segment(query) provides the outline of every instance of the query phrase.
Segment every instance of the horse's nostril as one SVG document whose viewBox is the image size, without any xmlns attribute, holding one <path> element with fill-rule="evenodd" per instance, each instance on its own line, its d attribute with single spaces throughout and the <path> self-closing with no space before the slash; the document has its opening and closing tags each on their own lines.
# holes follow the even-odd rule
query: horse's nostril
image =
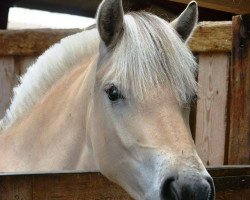
<svg viewBox="0 0 250 200">
<path fill-rule="evenodd" d="M 175 178 L 173 177 L 169 177 L 169 178 L 165 180 L 162 186 L 161 191 L 161 198 L 162 200 L 173 199 L 173 200 L 176 199 L 176 194 L 174 193 L 172 183 L 174 182 Z"/>
</svg>

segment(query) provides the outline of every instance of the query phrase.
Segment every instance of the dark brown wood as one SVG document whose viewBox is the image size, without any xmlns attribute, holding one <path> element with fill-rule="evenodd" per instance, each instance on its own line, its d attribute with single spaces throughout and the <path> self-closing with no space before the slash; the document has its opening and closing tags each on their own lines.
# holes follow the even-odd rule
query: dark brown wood
<svg viewBox="0 0 250 200">
<path fill-rule="evenodd" d="M 41 10 L 45 10 L 54 12 L 58 12 L 74 14 L 78 15 L 91 17 L 95 18 L 97 8 L 101 1 L 102 0 L 70 0 L 72 1 L 64 0 L 22 0 L 17 3 L 17 7 L 22 7 Z M 157 7 L 165 11 L 164 12 L 156 13 L 161 15 L 167 15 L 169 18 L 169 13 L 175 14 L 175 16 L 180 14 L 185 8 L 187 4 L 179 3 L 175 2 L 177 1 L 157 0 L 123 0 L 124 8 L 125 8 L 125 12 L 130 11 L 145 10 L 150 11 L 154 11 L 154 7 Z M 199 17 L 200 21 L 222 21 L 231 20 L 233 14 L 228 12 L 221 11 L 217 6 L 217 10 L 209 9 L 205 6 L 201 5 L 199 8 Z M 234 6 L 234 11 L 238 4 L 236 0 L 236 6 Z M 221 1 L 217 1 L 218 5 Z M 188 4 L 189 0 L 186 1 Z M 243 4 L 241 2 L 240 6 Z"/>
<path fill-rule="evenodd" d="M 242 1 L 230 0 L 219 0 L 221 1 L 215 0 L 195 0 L 198 2 L 199 6 L 207 8 L 229 12 L 237 14 L 246 14 L 250 13 L 250 5 L 249 1 L 246 0 Z M 186 4 L 190 2 L 190 0 L 169 0 L 171 1 L 180 3 L 184 3 Z"/>
<path fill-rule="evenodd" d="M 250 165 L 223 165 L 225 166 L 215 167 L 209 167 L 207 168 L 210 174 L 213 178 L 218 177 L 223 177 L 240 176 L 246 176 L 244 175 L 250 176 Z"/>
<path fill-rule="evenodd" d="M 49 200 L 53 199 L 62 200 L 87 200 L 129 200 L 131 199 L 125 191 L 115 184 L 108 180 L 99 173 L 84 173 L 71 171 L 71 172 L 52 173 L 42 174 L 0 174 L 0 200 L 42 200 L 46 199 Z M 226 166 L 228 167 L 212 168 L 208 169 L 211 175 L 213 176 L 217 193 L 217 199 L 247 200 L 248 196 L 250 193 L 250 166 Z"/>
<path fill-rule="evenodd" d="M 228 117 L 229 121 L 228 128 L 228 133 L 227 142 L 226 146 L 228 150 L 227 161 L 228 164 L 250 164 L 250 15 L 246 16 L 235 16 L 233 19 L 233 33 L 232 64 L 230 69 L 229 94 L 229 108 Z"/>
<path fill-rule="evenodd" d="M 3 200 L 49 200 L 53 199 L 68 200 L 87 200 L 105 200 L 103 199 L 112 200 L 129 200 L 131 199 L 127 193 L 123 191 L 120 187 L 113 183 L 108 180 L 99 173 L 73 173 L 58 174 L 18 175 L 0 176 L 0 199 Z"/>
<path fill-rule="evenodd" d="M 216 190 L 216 199 L 219 200 L 248 200 L 250 196 L 250 166 L 222 166 L 224 167 L 217 168 L 213 168 L 209 169 L 209 171 L 213 178 L 215 184 Z"/>
</svg>

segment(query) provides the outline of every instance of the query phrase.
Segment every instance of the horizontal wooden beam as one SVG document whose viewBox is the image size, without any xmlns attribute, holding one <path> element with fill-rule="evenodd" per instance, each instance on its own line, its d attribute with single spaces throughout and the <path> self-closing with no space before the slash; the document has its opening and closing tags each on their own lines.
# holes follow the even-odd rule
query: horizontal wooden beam
<svg viewBox="0 0 250 200">
<path fill-rule="evenodd" d="M 0 174 L 0 200 L 8 200 L 12 199 L 17 200 L 50 199 L 71 200 L 76 199 L 81 200 L 86 199 L 91 200 L 98 199 L 121 200 L 131 200 L 128 194 L 118 186 L 108 180 L 99 173 L 83 173 L 70 171 L 72 172 L 57 173 L 37 174 Z M 250 166 L 235 167 L 229 166 L 231 167 L 209 168 L 209 172 L 213 176 L 217 193 L 217 199 L 224 199 L 225 195 L 229 199 L 239 200 L 248 198 L 250 194 Z"/>
<path fill-rule="evenodd" d="M 79 29 L 64 30 L 52 29 L 39 29 L 35 30 L 12 30 L 0 31 L 0 56 L 14 56 L 18 55 L 25 56 L 34 56 L 39 55 L 52 45 L 57 42 L 64 37 L 82 31 Z M 190 41 L 189 44 L 193 52 L 231 52 L 231 22 L 201 22 L 198 26 L 193 37 Z"/>
<path fill-rule="evenodd" d="M 189 42 L 190 43 L 188 43 L 192 51 L 198 53 L 203 52 L 231 52 L 232 30 L 232 23 L 230 22 L 200 22 L 193 36 Z"/>
<path fill-rule="evenodd" d="M 39 55 L 52 45 L 57 42 L 61 39 L 69 35 L 74 34 L 81 31 L 79 30 L 81 29 L 68 29 L 64 30 L 54 29 L 36 29 L 38 30 L 32 29 L 34 30 L 8 30 L 0 31 L 0 56 L 9 56 L 20 55 L 24 56 L 35 55 Z"/>
<path fill-rule="evenodd" d="M 249 1 L 245 0 L 206 0 L 195 0 L 197 1 L 199 6 L 202 7 L 221 11 L 228 12 L 236 14 L 246 14 L 250 13 L 250 5 Z M 186 4 L 190 2 L 190 0 L 169 0 L 171 1 L 180 3 L 184 3 Z M 165 1 L 167 0 L 162 0 Z"/>
</svg>

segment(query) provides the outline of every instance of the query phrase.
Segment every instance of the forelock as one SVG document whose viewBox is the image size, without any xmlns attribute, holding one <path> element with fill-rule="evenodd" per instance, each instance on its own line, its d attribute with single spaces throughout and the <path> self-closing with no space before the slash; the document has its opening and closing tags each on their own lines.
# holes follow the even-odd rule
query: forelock
<svg viewBox="0 0 250 200">
<path fill-rule="evenodd" d="M 108 67 L 107 72 L 102 78 L 102 83 L 112 82 L 116 84 L 129 96 L 133 95 L 134 97 L 142 99 L 146 95 L 148 91 L 157 87 L 162 87 L 162 85 L 168 85 L 174 93 L 180 104 L 187 103 L 196 92 L 197 88 L 197 84 L 195 78 L 195 74 L 197 65 L 192 54 L 184 42 L 180 39 L 175 31 L 169 23 L 158 17 L 148 13 L 142 12 L 140 13 L 130 13 L 125 16 L 123 33 L 114 48 L 109 53 L 109 57 L 107 61 L 106 67 Z"/>
</svg>

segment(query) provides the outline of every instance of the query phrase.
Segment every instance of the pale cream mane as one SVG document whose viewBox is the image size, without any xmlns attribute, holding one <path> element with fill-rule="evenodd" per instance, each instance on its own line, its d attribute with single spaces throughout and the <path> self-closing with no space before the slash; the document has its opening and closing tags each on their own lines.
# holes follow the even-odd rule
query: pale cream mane
<svg viewBox="0 0 250 200">
<path fill-rule="evenodd" d="M 13 93 L 13 97 L 10 106 L 6 112 L 5 116 L 1 119 L 0 124 L 0 129 L 6 129 L 12 125 L 16 120 L 22 117 L 32 109 L 32 108 L 51 87 L 54 83 L 58 81 L 64 74 L 70 71 L 77 66 L 83 62 L 87 62 L 98 50 L 98 46 L 100 41 L 99 36 L 97 29 L 90 29 L 67 37 L 61 40 L 60 43 L 54 45 L 50 48 L 42 55 L 41 55 L 33 65 L 29 67 L 27 71 L 20 79 L 20 84 L 14 88 Z"/>
</svg>

